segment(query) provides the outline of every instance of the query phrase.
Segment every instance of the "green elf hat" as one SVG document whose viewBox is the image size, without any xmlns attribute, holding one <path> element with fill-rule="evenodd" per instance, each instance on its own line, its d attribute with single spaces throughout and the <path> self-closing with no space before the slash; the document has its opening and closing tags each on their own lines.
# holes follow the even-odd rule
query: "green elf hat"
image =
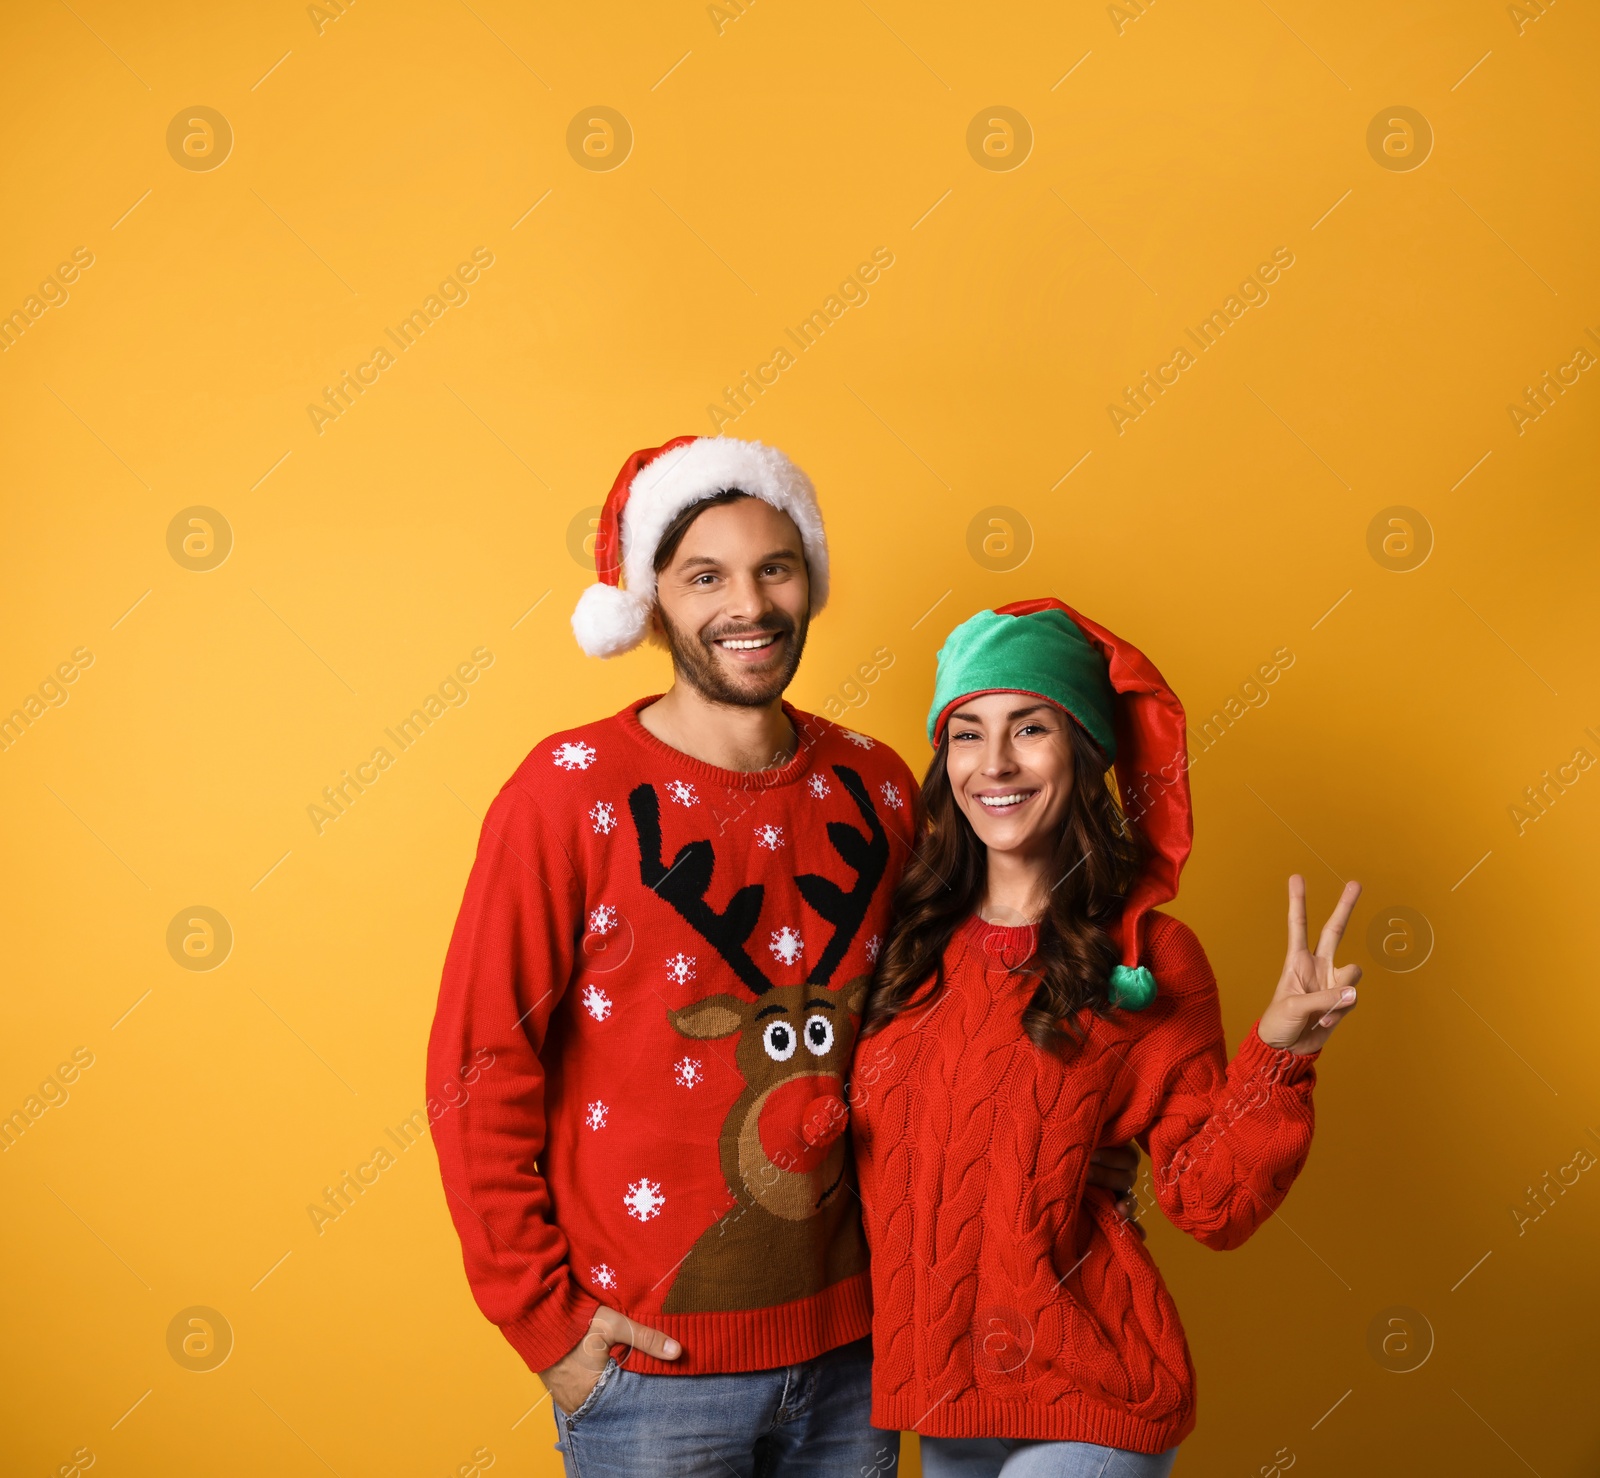
<svg viewBox="0 0 1600 1478">
<path fill-rule="evenodd" d="M 952 712 L 966 699 L 989 692 L 1016 691 L 1042 698 L 1068 713 L 1100 747 L 1114 771 L 1124 814 L 1139 826 L 1149 853 L 1126 899 L 1120 921 L 1111 932 L 1121 948 L 1122 962 L 1111 971 L 1111 1002 L 1128 1010 L 1143 1010 L 1156 996 L 1156 980 L 1140 962 L 1142 921 L 1146 911 L 1177 896 L 1179 875 L 1193 843 L 1184 709 L 1158 670 L 1136 647 L 1051 596 L 981 611 L 952 630 L 938 654 L 935 691 L 926 726 L 930 743 L 937 746 Z"/>
</svg>

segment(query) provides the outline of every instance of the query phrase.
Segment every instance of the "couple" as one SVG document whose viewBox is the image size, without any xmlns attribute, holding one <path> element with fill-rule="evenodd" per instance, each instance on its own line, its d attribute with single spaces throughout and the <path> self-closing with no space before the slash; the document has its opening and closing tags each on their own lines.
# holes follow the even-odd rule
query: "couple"
<svg viewBox="0 0 1600 1478">
<path fill-rule="evenodd" d="M 672 688 L 537 744 L 490 805 L 445 964 L 428 1054 L 428 1084 L 472 1083 L 432 1133 L 476 1302 L 548 1388 L 568 1474 L 881 1477 L 897 1470 L 898 1430 L 917 1430 L 929 1475 L 1164 1475 L 1195 1422 L 1193 1370 L 1174 1305 L 1130 1215 L 1138 1143 L 1152 1156 L 1154 1192 L 1170 1219 L 1210 1247 L 1233 1248 L 1273 1213 L 1308 1155 L 1316 1053 L 1354 1001 L 1359 968 L 1333 959 L 1360 888 L 1348 883 L 1312 954 L 1301 877 L 1289 879 L 1288 953 L 1273 997 L 1230 1063 L 1212 969 L 1191 930 L 1154 907 L 1172 898 L 1191 837 L 1183 710 L 1153 664 L 1129 644 L 1051 598 L 980 612 L 951 632 L 939 654 L 927 730 L 934 754 L 921 787 L 888 747 L 782 702 L 830 580 L 822 519 L 810 480 L 776 449 L 730 438 L 682 437 L 628 459 L 604 505 L 594 549 L 599 580 L 579 600 L 572 626 L 585 652 L 611 657 L 652 636 L 671 652 Z"/>
</svg>

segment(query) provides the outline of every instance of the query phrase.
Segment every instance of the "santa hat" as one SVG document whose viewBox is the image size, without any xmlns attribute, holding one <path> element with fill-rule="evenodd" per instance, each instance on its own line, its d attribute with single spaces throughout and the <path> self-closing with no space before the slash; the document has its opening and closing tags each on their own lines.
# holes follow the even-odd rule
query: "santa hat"
<svg viewBox="0 0 1600 1478">
<path fill-rule="evenodd" d="M 935 694 L 928 720 L 928 740 L 936 745 L 953 710 L 964 700 L 984 692 L 1017 691 L 1040 697 L 1066 711 L 1096 740 L 1113 766 L 1124 814 L 1138 825 L 1149 850 L 1113 933 L 1121 949 L 1121 963 L 1111 971 L 1110 992 L 1112 1003 L 1134 1011 L 1145 1008 L 1155 996 L 1155 979 L 1141 963 L 1141 923 L 1148 910 L 1177 896 L 1179 874 L 1193 843 L 1184 709 L 1158 670 L 1136 647 L 1053 597 L 1015 602 L 974 616 L 954 629 L 939 652 Z"/>
<path fill-rule="evenodd" d="M 825 604 L 828 592 L 828 553 L 821 514 L 810 479 L 778 449 L 729 437 L 683 436 L 633 454 L 623 465 L 603 505 L 594 546 L 597 581 L 582 593 L 571 620 L 578 643 L 590 656 L 609 657 L 633 649 L 645 636 L 656 593 L 654 558 L 664 532 L 677 515 L 696 502 L 722 491 L 738 491 L 759 499 L 790 516 L 799 530 L 810 583 L 810 611 L 814 616 Z"/>
</svg>

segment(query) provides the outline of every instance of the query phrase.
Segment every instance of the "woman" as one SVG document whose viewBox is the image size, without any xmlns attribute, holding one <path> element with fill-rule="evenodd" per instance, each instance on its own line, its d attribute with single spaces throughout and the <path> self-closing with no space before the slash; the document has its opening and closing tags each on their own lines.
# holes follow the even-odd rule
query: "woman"
<svg viewBox="0 0 1600 1478">
<path fill-rule="evenodd" d="M 1194 1373 L 1175 1307 L 1150 1256 L 1105 1191 L 1086 1185 L 1085 1164 L 1097 1146 L 1136 1138 L 1151 1155 L 1155 1194 L 1171 1221 L 1215 1249 L 1238 1247 L 1280 1203 L 1309 1152 L 1315 1057 L 1353 1003 L 1359 968 L 1332 959 L 1360 889 L 1348 882 L 1313 954 L 1307 951 L 1303 879 L 1289 879 L 1289 953 L 1271 1001 L 1229 1064 L 1215 980 L 1199 942 L 1185 924 L 1152 908 L 1174 896 L 1191 837 L 1183 710 L 1153 665 L 1130 645 L 1052 598 L 982 612 L 953 630 L 941 652 L 927 732 L 936 750 L 923 785 L 924 820 L 866 1010 L 855 1066 L 853 1128 L 871 1255 L 874 1307 L 873 1425 L 918 1431 L 927 1475 L 1161 1477 L 1194 1424 Z M 1104 779 L 1114 761 L 1120 808 Z"/>
</svg>

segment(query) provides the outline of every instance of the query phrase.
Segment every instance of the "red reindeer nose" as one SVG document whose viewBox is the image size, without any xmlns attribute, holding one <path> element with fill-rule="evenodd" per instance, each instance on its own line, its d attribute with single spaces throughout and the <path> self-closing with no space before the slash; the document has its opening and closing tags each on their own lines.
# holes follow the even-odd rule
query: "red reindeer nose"
<svg viewBox="0 0 1600 1478">
<path fill-rule="evenodd" d="M 818 1168 L 848 1123 L 848 1111 L 840 1091 L 840 1079 L 831 1076 L 809 1075 L 788 1080 L 769 1093 L 760 1113 L 759 1128 L 761 1144 L 769 1159 L 780 1169 L 802 1174 Z"/>
</svg>

